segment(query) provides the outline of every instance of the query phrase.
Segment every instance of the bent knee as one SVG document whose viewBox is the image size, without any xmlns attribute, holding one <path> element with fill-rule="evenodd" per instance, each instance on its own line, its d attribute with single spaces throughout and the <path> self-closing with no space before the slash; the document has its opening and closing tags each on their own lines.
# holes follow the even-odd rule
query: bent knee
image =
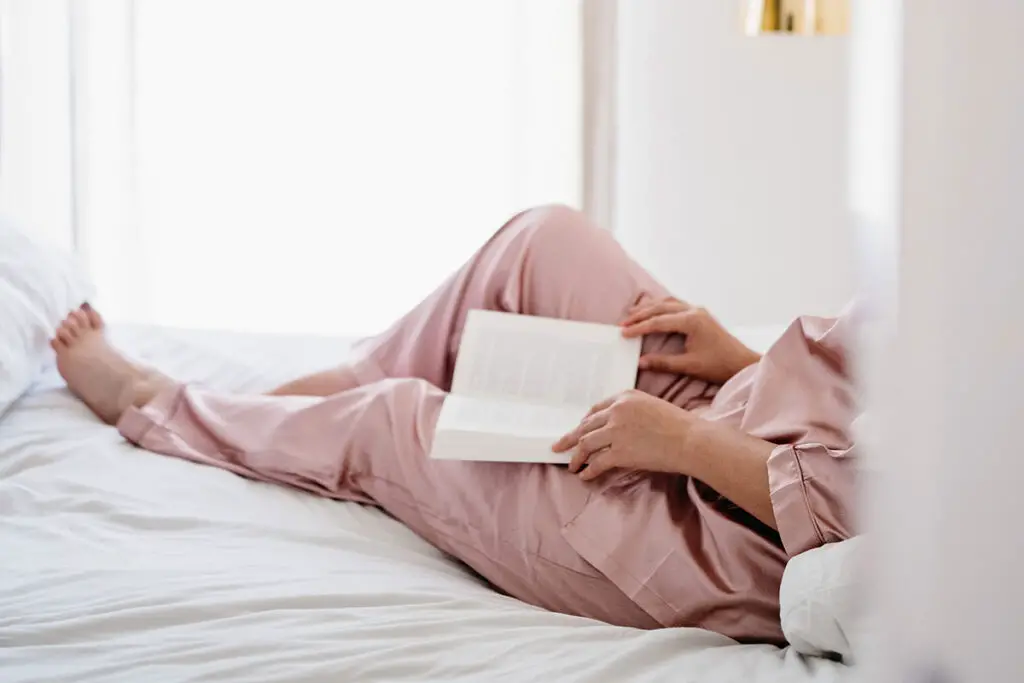
<svg viewBox="0 0 1024 683">
<path fill-rule="evenodd" d="M 512 219 L 512 223 L 525 223 L 540 231 L 598 231 L 603 232 L 584 212 L 563 204 L 552 204 L 539 206 L 525 210 Z"/>
<path fill-rule="evenodd" d="M 522 213 L 526 214 L 536 215 L 542 218 L 566 221 L 580 220 L 589 221 L 583 212 L 568 205 L 555 203 L 555 204 L 542 205 L 530 208 Z"/>
<path fill-rule="evenodd" d="M 609 232 L 601 228 L 583 212 L 565 205 L 555 204 L 529 209 L 517 215 L 504 228 L 528 240 L 530 251 L 546 253 L 571 251 L 575 252 L 592 244 L 604 245 L 614 241 Z"/>
</svg>

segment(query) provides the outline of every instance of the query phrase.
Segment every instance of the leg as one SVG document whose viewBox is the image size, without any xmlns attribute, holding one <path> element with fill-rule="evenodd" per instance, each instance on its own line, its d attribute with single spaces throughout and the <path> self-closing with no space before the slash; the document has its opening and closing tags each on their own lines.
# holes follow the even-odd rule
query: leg
<svg viewBox="0 0 1024 683">
<path fill-rule="evenodd" d="M 253 479 L 284 484 L 330 498 L 378 505 L 436 546 L 463 561 L 496 586 L 515 597 L 547 609 L 640 628 L 655 628 L 659 624 L 575 551 L 562 536 L 564 527 L 584 511 L 592 490 L 564 469 L 541 465 L 434 461 L 426 457 L 445 393 L 421 379 L 384 380 L 324 398 L 304 397 L 225 396 L 181 386 L 159 373 L 133 365 L 106 342 L 99 317 L 91 308 L 71 313 L 53 342 L 61 372 L 72 391 L 106 421 L 116 423 L 125 437 L 144 448 L 228 470 Z"/>
<path fill-rule="evenodd" d="M 650 628 L 658 624 L 583 559 L 561 537 L 561 527 L 582 511 L 587 498 L 586 486 L 560 467 L 431 461 L 426 454 L 445 393 L 422 380 L 393 378 L 325 398 L 223 396 L 180 386 L 169 387 L 142 409 L 129 409 L 117 425 L 125 437 L 147 449 L 223 468 L 249 478 L 286 484 L 332 498 L 378 505 L 436 546 L 466 563 L 498 588 L 529 603 L 555 611 L 591 617 L 617 624 Z"/>
<path fill-rule="evenodd" d="M 443 389 L 449 389 L 462 330 L 469 309 L 490 309 L 540 316 L 614 324 L 624 319 L 627 309 L 645 296 L 661 298 L 669 295 L 665 288 L 633 261 L 609 233 L 593 225 L 583 214 L 564 207 L 553 206 L 524 212 L 505 225 L 469 262 L 423 302 L 384 333 L 360 345 L 358 360 L 351 369 L 360 382 L 370 382 L 387 377 L 420 377 Z M 637 388 L 689 408 L 707 404 L 717 388 L 689 378 L 652 372 L 640 372 Z M 682 349 L 683 339 L 676 335 L 654 335 L 644 341 L 645 352 L 671 352 Z"/>
<path fill-rule="evenodd" d="M 274 396 L 327 396 L 359 386 L 360 382 L 351 369 L 346 365 L 331 368 L 298 378 L 278 387 L 267 394 Z"/>
</svg>

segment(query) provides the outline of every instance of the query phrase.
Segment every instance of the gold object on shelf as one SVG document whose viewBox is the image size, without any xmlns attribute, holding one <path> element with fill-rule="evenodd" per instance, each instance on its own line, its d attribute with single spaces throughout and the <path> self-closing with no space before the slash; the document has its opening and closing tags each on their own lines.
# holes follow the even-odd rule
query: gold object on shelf
<svg viewBox="0 0 1024 683">
<path fill-rule="evenodd" d="M 848 33 L 850 18 L 850 0 L 745 0 L 744 30 L 747 35 L 778 34 L 811 35 L 842 35 Z"/>
</svg>

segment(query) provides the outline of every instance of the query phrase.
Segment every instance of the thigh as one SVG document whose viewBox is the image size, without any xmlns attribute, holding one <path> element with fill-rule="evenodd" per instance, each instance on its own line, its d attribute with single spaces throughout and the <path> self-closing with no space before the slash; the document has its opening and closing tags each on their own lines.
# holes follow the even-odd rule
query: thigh
<svg viewBox="0 0 1024 683">
<path fill-rule="evenodd" d="M 388 414 L 375 417 L 377 450 L 361 450 L 367 456 L 361 465 L 350 465 L 362 493 L 437 547 L 458 558 L 502 591 L 532 604 L 563 613 L 589 617 L 616 624 L 644 628 L 657 627 L 657 623 L 588 562 L 563 537 L 563 529 L 584 510 L 593 489 L 559 465 L 431 460 L 428 455 L 434 424 L 445 394 L 427 383 L 415 380 L 393 380 L 376 384 Z M 390 446 L 379 442 L 390 438 Z"/>
<path fill-rule="evenodd" d="M 449 388 L 468 310 L 488 309 L 570 320 L 614 324 L 623 320 L 631 306 L 646 298 L 660 299 L 669 296 L 668 290 L 627 254 L 609 232 L 598 227 L 584 213 L 557 205 L 526 211 L 506 224 L 455 274 L 424 301 L 385 332 L 360 344 L 355 370 L 363 383 L 390 377 L 420 377 L 444 389 Z M 644 371 L 639 373 L 636 388 L 688 408 L 707 404 L 717 388 L 685 376 Z M 671 353 L 682 349 L 684 339 L 677 335 L 650 335 L 644 342 L 645 352 Z"/>
</svg>

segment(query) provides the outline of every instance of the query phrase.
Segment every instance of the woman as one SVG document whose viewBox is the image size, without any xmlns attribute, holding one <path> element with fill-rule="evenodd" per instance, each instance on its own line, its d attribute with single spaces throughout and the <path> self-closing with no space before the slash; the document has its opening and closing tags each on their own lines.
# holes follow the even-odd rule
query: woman
<svg viewBox="0 0 1024 683">
<path fill-rule="evenodd" d="M 73 393 L 140 447 L 335 498 L 380 506 L 433 544 L 456 557 L 508 594 L 548 609 L 632 627 L 700 626 L 746 641 L 782 642 L 777 591 L 787 559 L 814 546 L 850 536 L 853 461 L 848 429 L 856 404 L 844 364 L 847 321 L 804 318 L 794 323 L 763 359 L 732 337 L 709 314 L 677 300 L 626 255 L 609 234 L 591 225 L 583 215 L 559 206 L 524 212 L 505 225 L 461 270 L 385 333 L 362 343 L 352 364 L 291 382 L 267 396 L 229 396 L 182 385 L 152 370 L 133 365 L 105 341 L 100 316 L 87 305 L 69 315 L 52 341 L 61 372 Z M 636 389 L 600 403 L 552 448 L 573 453 L 570 467 L 536 464 L 434 461 L 427 457 L 437 415 L 449 387 L 464 319 L 473 307 L 622 325 L 624 336 L 645 336 Z"/>
</svg>

